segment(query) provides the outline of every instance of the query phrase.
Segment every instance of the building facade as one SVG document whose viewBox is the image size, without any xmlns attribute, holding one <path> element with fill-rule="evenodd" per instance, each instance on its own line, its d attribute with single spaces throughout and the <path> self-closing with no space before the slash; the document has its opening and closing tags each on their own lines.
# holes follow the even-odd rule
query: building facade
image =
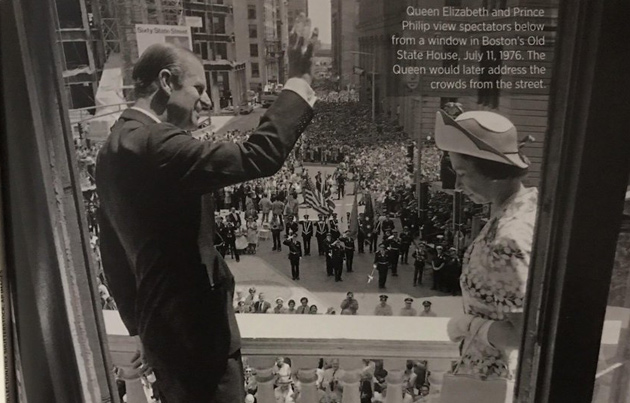
<svg viewBox="0 0 630 403">
<path fill-rule="evenodd" d="M 59 51 L 62 61 L 61 67 L 68 104 L 70 109 L 79 109 L 93 107 L 99 79 L 105 60 L 104 50 L 100 42 L 100 36 L 91 11 L 91 2 L 84 0 L 64 1 L 58 0 L 56 4 L 57 8 L 57 26 L 59 37 Z"/>
<path fill-rule="evenodd" d="M 286 50 L 288 45 L 287 0 L 244 0 L 236 1 L 234 6 L 235 20 L 239 22 L 235 32 L 235 36 L 237 56 L 242 60 L 247 60 L 246 67 L 246 77 L 249 89 L 257 91 L 269 83 L 282 83 L 286 81 L 287 63 Z"/>
<path fill-rule="evenodd" d="M 357 28 L 360 0 L 331 0 L 331 42 L 333 58 L 333 75 L 338 78 L 339 89 L 342 89 L 350 87 L 355 88 L 359 85 L 359 78 L 353 68 L 358 65 L 360 55 L 356 53 L 359 49 Z"/>
<path fill-rule="evenodd" d="M 548 90 L 498 89 L 446 89 L 432 88 L 434 82 L 444 78 L 440 73 L 411 75 L 393 75 L 392 66 L 397 63 L 396 50 L 401 49 L 392 45 L 392 35 L 404 36 L 401 21 L 410 19 L 406 14 L 406 7 L 430 8 L 455 7 L 484 8 L 489 10 L 513 7 L 545 9 L 544 17 L 508 18 L 503 21 L 530 22 L 545 25 L 545 29 L 535 34 L 545 38 L 540 45 L 525 45 L 479 46 L 470 42 L 463 45 L 443 45 L 426 43 L 409 49 L 421 51 L 456 52 L 462 59 L 467 52 L 477 51 L 497 55 L 502 51 L 523 51 L 534 50 L 545 57 L 534 64 L 546 68 L 547 73 L 541 78 L 548 88 L 553 60 L 553 48 L 556 33 L 558 1 L 512 0 L 495 1 L 483 0 L 373 0 L 360 0 L 358 28 L 359 51 L 365 53 L 360 56 L 359 65 L 369 72 L 369 66 L 376 65 L 376 75 L 365 74 L 361 78 L 361 99 L 369 102 L 374 92 L 377 111 L 398 122 L 416 141 L 421 141 L 434 134 L 435 112 L 447 102 L 460 102 L 466 110 L 488 110 L 495 111 L 507 117 L 516 125 L 521 139 L 530 134 L 535 140 L 525 146 L 524 151 L 532 163 L 526 182 L 531 186 L 539 183 L 544 139 L 547 128 Z M 426 22 L 435 23 L 487 22 L 502 21 L 496 17 L 428 17 L 421 17 Z M 499 78 L 508 81 L 531 78 L 535 76 L 502 74 L 469 76 L 462 73 L 461 79 L 475 78 L 480 82 L 494 81 Z M 532 62 L 514 60 L 499 62 L 484 59 L 472 65 L 499 67 L 503 66 L 516 67 L 529 66 Z M 481 36 L 510 38 L 527 35 L 527 32 L 493 32 L 487 33 L 470 33 L 458 36 L 477 39 Z M 459 62 L 433 61 L 423 60 L 410 62 L 417 67 L 457 67 Z M 416 37 L 447 37 L 451 32 L 433 30 L 425 33 L 415 31 L 411 34 Z M 372 93 L 372 81 L 376 82 Z"/>
<path fill-rule="evenodd" d="M 184 11 L 187 25 L 191 26 L 193 45 L 193 51 L 200 56 L 203 62 L 210 95 L 216 111 L 225 107 L 240 105 L 247 97 L 246 59 L 240 59 L 236 47 L 237 11 L 233 4 L 233 0 L 184 0 Z"/>
</svg>

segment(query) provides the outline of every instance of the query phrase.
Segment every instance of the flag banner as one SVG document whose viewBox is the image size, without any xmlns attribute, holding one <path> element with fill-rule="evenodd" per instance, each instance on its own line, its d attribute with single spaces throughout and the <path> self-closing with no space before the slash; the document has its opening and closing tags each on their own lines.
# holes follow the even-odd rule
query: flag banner
<svg viewBox="0 0 630 403">
<path fill-rule="evenodd" d="M 367 190 L 364 194 L 365 206 L 364 215 L 371 221 L 375 220 L 374 219 L 374 211 L 371 193 Z"/>
<path fill-rule="evenodd" d="M 331 215 L 334 210 L 335 206 L 330 190 L 326 190 L 324 194 L 323 194 L 314 186 L 310 176 L 304 180 L 303 191 L 303 197 L 305 202 L 319 214 Z"/>
<path fill-rule="evenodd" d="M 357 194 L 355 191 L 353 204 L 350 216 L 349 228 L 351 237 L 355 238 L 355 240 L 358 236 L 358 209 Z"/>
</svg>

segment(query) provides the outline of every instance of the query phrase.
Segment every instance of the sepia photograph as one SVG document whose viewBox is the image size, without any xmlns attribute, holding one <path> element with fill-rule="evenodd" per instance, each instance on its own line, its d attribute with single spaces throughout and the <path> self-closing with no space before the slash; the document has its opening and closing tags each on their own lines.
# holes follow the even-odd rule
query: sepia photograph
<svg viewBox="0 0 630 403">
<path fill-rule="evenodd" d="M 0 401 L 27 403 L 512 403 L 630 403 L 630 138 L 628 130 L 630 74 L 628 6 L 619 0 L 5 0 L 0 3 L 0 125 L 0 252 L 4 383 Z"/>
</svg>

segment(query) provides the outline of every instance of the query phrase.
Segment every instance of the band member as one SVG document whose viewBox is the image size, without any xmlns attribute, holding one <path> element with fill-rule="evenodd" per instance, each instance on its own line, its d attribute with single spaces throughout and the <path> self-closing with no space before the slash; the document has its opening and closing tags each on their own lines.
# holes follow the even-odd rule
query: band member
<svg viewBox="0 0 630 403">
<path fill-rule="evenodd" d="M 358 253 L 360 254 L 364 253 L 364 247 L 366 240 L 367 237 L 366 232 L 366 225 L 364 216 L 364 212 L 359 214 L 358 223 L 358 232 L 357 236 L 358 248 Z"/>
<path fill-rule="evenodd" d="M 334 276 L 332 260 L 333 254 L 333 246 L 334 240 L 332 239 L 332 235 L 330 232 L 326 234 L 326 238 L 323 243 L 325 253 L 326 263 L 326 271 L 328 276 Z"/>
<path fill-rule="evenodd" d="M 320 256 L 324 256 L 326 252 L 325 253 L 324 242 L 325 238 L 328 231 L 328 226 L 325 220 L 323 214 L 318 214 L 319 220 L 315 226 L 315 235 L 317 240 L 318 246 L 318 252 Z"/>
<path fill-rule="evenodd" d="M 390 258 L 390 266 L 392 273 L 393 278 L 398 276 L 397 269 L 400 251 L 400 244 L 398 240 L 396 231 L 393 231 L 393 233 L 388 239 L 388 254 Z"/>
<path fill-rule="evenodd" d="M 385 244 L 381 243 L 378 250 L 375 255 L 374 262 L 375 267 L 379 274 L 379 289 L 385 288 L 388 273 L 390 265 L 390 259 L 387 252 Z"/>
<path fill-rule="evenodd" d="M 331 260 L 333 268 L 336 283 L 337 282 L 343 281 L 341 275 L 342 275 L 344 256 L 345 258 L 345 246 L 343 242 L 339 239 L 338 239 L 331 244 L 332 251 L 332 255 Z"/>
<path fill-rule="evenodd" d="M 422 246 L 416 246 L 416 250 L 412 253 L 412 257 L 414 260 L 414 271 L 413 284 L 414 286 L 418 285 L 422 285 L 423 281 L 423 274 L 426 261 L 426 252 Z"/>
<path fill-rule="evenodd" d="M 339 229 L 338 224 L 339 226 L 339 222 L 337 218 L 337 213 L 333 213 L 332 217 L 329 220 L 329 231 L 331 234 L 333 238 L 333 240 L 337 240 L 340 236 L 341 235 Z"/>
<path fill-rule="evenodd" d="M 304 256 L 310 256 L 310 250 L 311 240 L 313 233 L 313 223 L 309 219 L 309 215 L 305 213 L 304 219 L 301 223 L 302 227 L 302 236 L 304 248 Z"/>
<path fill-rule="evenodd" d="M 297 239 L 297 234 L 289 235 L 288 239 L 283 242 L 283 244 L 289 246 L 289 255 L 288 255 L 291 265 L 292 280 L 299 280 L 299 267 L 300 259 L 302 256 L 302 248 L 300 243 Z"/>
<path fill-rule="evenodd" d="M 282 224 L 279 216 L 274 213 L 271 223 L 271 230 L 273 241 L 273 247 L 272 251 L 281 251 L 281 240 Z"/>
<path fill-rule="evenodd" d="M 348 273 L 353 272 L 352 266 L 354 253 L 355 249 L 354 240 L 350 235 L 350 231 L 346 230 L 343 235 L 340 239 L 344 246 L 344 249 L 346 261 L 346 268 Z"/>
<path fill-rule="evenodd" d="M 400 262 L 405 265 L 408 264 L 408 256 L 410 247 L 413 240 L 413 236 L 408 226 L 405 226 L 403 231 L 400 235 Z"/>
</svg>

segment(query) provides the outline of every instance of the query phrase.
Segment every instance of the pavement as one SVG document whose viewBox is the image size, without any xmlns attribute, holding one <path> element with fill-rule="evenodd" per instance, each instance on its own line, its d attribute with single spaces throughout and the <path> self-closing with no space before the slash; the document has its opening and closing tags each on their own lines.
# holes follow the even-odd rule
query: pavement
<svg viewBox="0 0 630 403">
<path fill-rule="evenodd" d="M 378 276 L 376 272 L 373 280 L 368 284 L 368 276 L 372 270 L 374 255 L 369 253 L 361 254 L 355 252 L 352 273 L 345 273 L 345 263 L 342 282 L 336 282 L 325 274 L 325 257 L 318 256 L 316 240 L 313 236 L 311 243 L 311 256 L 305 256 L 300 260 L 300 281 L 292 281 L 287 247 L 280 252 L 272 251 L 272 240 L 261 240 L 256 255 L 242 255 L 239 263 L 227 256 L 226 259 L 236 279 L 237 289 L 241 289 L 246 296 L 249 286 L 255 286 L 258 292 L 262 291 L 274 307 L 274 299 L 279 296 L 285 300 L 285 307 L 288 299 L 294 299 L 298 305 L 300 297 L 305 296 L 309 299 L 309 304 L 316 304 L 320 313 L 333 306 L 339 314 L 341 303 L 348 291 L 353 291 L 359 305 L 359 314 L 372 314 L 379 301 L 379 295 L 386 294 L 390 297 L 388 301 L 396 315 L 403 304 L 403 299 L 409 296 L 415 299 L 413 305 L 418 312 L 422 310 L 421 301 L 431 300 L 433 310 L 438 316 L 451 317 L 462 312 L 461 296 L 455 297 L 431 290 L 432 281 L 430 268 L 425 268 L 423 286 L 413 287 L 413 266 L 411 256 L 409 265 L 398 265 L 399 277 L 388 276 L 385 290 L 378 290 Z M 243 131 L 255 128 L 266 109 L 258 107 L 250 115 L 230 116 L 212 116 L 211 130 L 219 133 L 237 129 Z M 346 212 L 351 212 L 354 195 L 346 193 L 345 197 L 335 201 L 341 231 L 347 228 Z M 306 164 L 305 168 L 312 177 L 318 170 L 325 176 L 334 172 L 336 165 L 322 165 Z M 314 220 L 318 214 L 312 209 L 301 205 L 299 215 L 300 219 L 306 213 Z M 346 188 L 350 193 L 354 188 L 354 182 L 347 182 Z M 397 230 L 401 232 L 400 222 L 396 218 L 395 222 Z M 359 212 L 363 212 L 363 206 L 359 206 Z"/>
</svg>

